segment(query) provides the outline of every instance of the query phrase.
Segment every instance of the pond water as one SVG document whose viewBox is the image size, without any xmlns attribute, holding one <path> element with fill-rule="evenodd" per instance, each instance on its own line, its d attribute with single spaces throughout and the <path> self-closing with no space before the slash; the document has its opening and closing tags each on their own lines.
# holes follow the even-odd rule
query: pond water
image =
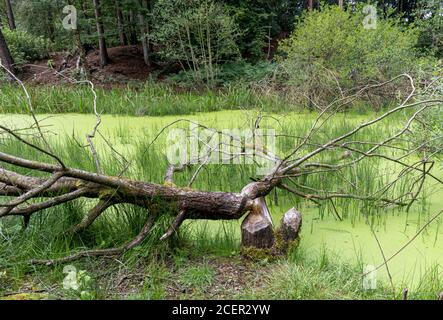
<svg viewBox="0 0 443 320">
<path fill-rule="evenodd" d="M 300 208 L 303 214 L 303 222 L 301 246 L 308 252 L 320 253 L 323 249 L 336 254 L 331 256 L 353 262 L 361 261 L 365 265 L 379 266 L 383 261 L 379 246 L 363 216 L 353 220 L 347 219 L 340 221 L 330 214 L 320 218 L 318 209 L 307 206 Z M 419 279 L 433 268 L 441 269 L 443 262 L 443 230 L 440 226 L 443 220 L 443 216 L 437 219 L 404 250 L 388 263 L 395 284 L 406 283 L 410 288 L 419 284 Z M 379 219 L 375 229 L 382 248 L 386 257 L 390 257 L 406 244 L 429 219 L 443 208 L 443 186 L 434 184 L 426 189 L 429 194 L 426 205 L 428 210 L 424 212 L 417 207 L 409 213 L 401 212 L 391 212 Z M 103 116 L 102 133 L 114 136 L 122 128 L 129 130 L 126 140 L 126 147 L 118 146 L 122 150 L 128 150 L 133 142 L 132 137 L 143 135 L 150 138 L 165 125 L 178 119 L 175 117 L 145 117 Z M 89 115 L 65 114 L 63 115 L 40 115 L 44 129 L 60 136 L 70 135 L 74 132 L 81 137 L 92 129 L 96 119 Z M 251 112 L 236 111 L 232 112 L 223 111 L 182 117 L 220 128 L 236 126 L 243 127 L 251 124 Z M 31 122 L 29 116 L 11 115 L 3 115 L 0 119 L 1 123 L 20 127 Z M 300 123 L 305 123 L 312 119 L 312 114 L 294 114 L 286 116 Z M 274 216 L 274 220 L 277 224 L 282 214 L 289 206 L 276 207 L 271 205 L 271 212 Z M 386 268 L 381 268 L 378 272 L 379 277 L 386 280 Z M 436 167 L 435 174 L 443 177 L 441 162 Z M 208 222 L 212 228 L 219 228 L 221 222 Z M 239 222 L 233 222 L 233 228 L 239 231 Z M 363 116 L 354 116 L 355 121 L 361 120 Z"/>
</svg>

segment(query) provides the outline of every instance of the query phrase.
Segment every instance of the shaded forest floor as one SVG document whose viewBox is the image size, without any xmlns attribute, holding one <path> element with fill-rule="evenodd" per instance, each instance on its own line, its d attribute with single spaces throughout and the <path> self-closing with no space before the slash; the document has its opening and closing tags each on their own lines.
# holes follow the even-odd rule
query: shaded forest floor
<svg viewBox="0 0 443 320">
<path fill-rule="evenodd" d="M 134 81 L 146 81 L 154 71 L 158 71 L 160 67 L 154 63 L 150 68 L 144 63 L 142 47 L 133 45 L 135 46 L 122 46 L 109 48 L 108 52 L 111 62 L 103 68 L 100 68 L 100 59 L 98 50 L 90 50 L 87 54 L 87 63 L 92 76 L 92 80 L 97 84 L 101 84 L 106 87 L 111 86 L 116 86 Z M 58 72 L 63 72 L 67 70 L 74 70 L 76 67 L 78 56 L 70 54 L 66 52 L 53 53 L 48 59 L 38 60 L 23 67 L 21 78 L 28 83 L 37 84 L 52 85 L 66 82 Z"/>
</svg>

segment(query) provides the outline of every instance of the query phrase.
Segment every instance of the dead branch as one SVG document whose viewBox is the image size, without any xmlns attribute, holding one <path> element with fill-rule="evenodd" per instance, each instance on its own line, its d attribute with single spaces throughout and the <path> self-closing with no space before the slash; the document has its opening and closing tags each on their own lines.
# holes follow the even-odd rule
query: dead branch
<svg viewBox="0 0 443 320">
<path fill-rule="evenodd" d="M 79 259 L 84 257 L 101 256 L 109 256 L 118 255 L 122 254 L 143 242 L 149 234 L 150 231 L 155 221 L 156 215 L 150 215 L 147 221 L 138 235 L 133 240 L 122 246 L 117 248 L 108 249 L 94 250 L 83 251 L 60 259 L 42 260 L 31 260 L 30 263 L 33 264 L 41 264 L 49 266 L 56 264 L 71 262 Z"/>
</svg>

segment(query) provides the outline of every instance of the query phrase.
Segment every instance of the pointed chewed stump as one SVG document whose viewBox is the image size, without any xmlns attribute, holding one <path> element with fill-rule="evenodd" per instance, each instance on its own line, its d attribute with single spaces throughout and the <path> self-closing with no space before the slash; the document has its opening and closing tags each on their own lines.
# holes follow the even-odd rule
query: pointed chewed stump
<svg viewBox="0 0 443 320">
<path fill-rule="evenodd" d="M 281 254 L 287 254 L 290 249 L 296 248 L 299 243 L 299 235 L 302 224 L 302 216 L 300 212 L 294 208 L 292 208 L 284 214 L 281 220 L 281 224 L 279 229 L 277 232 L 280 239 L 279 244 L 276 249 Z"/>
<path fill-rule="evenodd" d="M 242 231 L 242 247 L 250 247 L 257 248 L 261 249 L 272 248 L 274 244 L 274 238 L 273 225 L 272 220 L 270 215 L 264 198 L 258 198 L 254 200 L 251 212 L 249 214 L 244 220 L 241 227 Z"/>
<path fill-rule="evenodd" d="M 255 260 L 270 259 L 274 259 L 280 256 L 285 255 L 292 249 L 297 248 L 299 241 L 299 236 L 302 223 L 302 216 L 300 212 L 294 208 L 291 209 L 284 214 L 282 218 L 280 227 L 274 231 L 272 221 L 265 201 L 262 197 L 254 200 L 253 208 L 242 224 L 242 254 L 246 257 Z"/>
<path fill-rule="evenodd" d="M 298 238 L 299 234 L 302 224 L 302 216 L 300 212 L 294 208 L 292 208 L 283 215 L 281 222 L 280 231 L 282 238 L 282 240 L 286 243 L 293 241 Z"/>
</svg>

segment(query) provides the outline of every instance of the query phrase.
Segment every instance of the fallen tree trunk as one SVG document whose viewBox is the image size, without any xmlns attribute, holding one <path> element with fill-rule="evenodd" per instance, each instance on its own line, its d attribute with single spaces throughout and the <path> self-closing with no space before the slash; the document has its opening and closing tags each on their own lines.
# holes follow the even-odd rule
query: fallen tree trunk
<svg viewBox="0 0 443 320">
<path fill-rule="evenodd" d="M 185 219 L 226 220 L 236 220 L 249 213 L 243 224 L 244 230 L 249 229 L 249 237 L 244 233 L 242 245 L 247 247 L 266 248 L 272 247 L 274 240 L 274 233 L 270 215 L 264 197 L 280 182 L 278 178 L 253 182 L 249 183 L 240 193 L 201 191 L 174 186 L 173 179 L 174 169 L 168 168 L 164 185 L 126 179 L 119 177 L 112 177 L 57 165 L 27 160 L 0 152 L 0 161 L 13 165 L 48 173 L 50 177 L 42 178 L 19 174 L 13 171 L 0 168 L 0 196 L 16 197 L 15 199 L 2 205 L 0 211 L 0 218 L 8 216 L 22 216 L 27 227 L 32 214 L 80 198 L 98 199 L 98 203 L 79 224 L 72 227 L 69 232 L 76 233 L 88 227 L 104 212 L 110 207 L 116 204 L 130 204 L 145 208 L 147 213 L 147 220 L 161 212 L 177 213 L 177 217 L 171 227 L 160 240 L 165 239 L 174 233 Z M 134 246 L 132 242 L 121 247 L 107 250 L 93 250 L 57 260 L 33 260 L 34 263 L 52 264 L 58 262 L 65 262 L 86 256 L 109 255 L 118 254 Z M 146 229 L 142 235 L 137 236 L 137 244 L 149 233 Z M 260 220 L 264 217 L 267 224 L 261 233 Z M 42 199 L 41 202 L 24 205 L 30 199 Z"/>
<path fill-rule="evenodd" d="M 410 207 L 417 199 L 423 187 L 425 178 L 429 177 L 441 183 L 441 179 L 431 173 L 434 162 L 427 156 L 417 161 L 414 152 L 420 149 L 408 147 L 400 148 L 393 143 L 404 144 L 403 136 L 409 132 L 412 124 L 422 112 L 431 107 L 442 103 L 442 99 L 434 99 L 418 102 L 408 102 L 414 95 L 415 88 L 410 77 L 403 75 L 411 80 L 412 92 L 402 104 L 369 121 L 364 122 L 345 133 L 320 144 L 314 144 L 309 141 L 322 125 L 322 111 L 304 138 L 294 137 L 297 145 L 284 157 L 274 155 L 256 139 L 255 144 L 255 154 L 265 159 L 271 159 L 275 164 L 263 178 L 255 179 L 237 192 L 200 191 L 190 188 L 196 176 L 214 149 L 200 158 L 192 160 L 199 165 L 187 187 L 179 187 L 174 184 L 174 173 L 182 171 L 191 165 L 192 161 L 178 166 L 170 165 L 166 171 L 164 184 L 158 184 L 102 174 L 100 163 L 92 140 L 101 122 L 94 98 L 94 110 L 97 120 L 92 133 L 87 136 L 88 144 L 95 161 L 97 173 L 69 167 L 54 153 L 46 140 L 34 114 L 30 98 L 28 102 L 35 124 L 42 147 L 24 139 L 21 133 L 0 125 L 1 133 L 6 133 L 23 144 L 52 159 L 54 163 L 33 161 L 0 151 L 0 163 L 46 174 L 45 178 L 19 174 L 11 169 L 0 168 L 0 196 L 14 198 L 0 204 L 0 218 L 11 216 L 22 216 L 26 228 L 32 214 L 80 198 L 96 199 L 97 203 L 79 223 L 67 231 L 76 233 L 89 227 L 102 214 L 111 207 L 118 204 L 130 204 L 146 209 L 145 225 L 135 239 L 118 248 L 85 251 L 57 260 L 37 260 L 33 262 L 48 264 L 71 261 L 86 256 L 109 255 L 121 254 L 139 244 L 147 237 L 158 216 L 164 213 L 176 215 L 169 229 L 160 239 L 165 240 L 175 232 L 185 219 L 226 220 L 236 220 L 248 214 L 242 224 L 242 246 L 286 252 L 290 244 L 298 239 L 301 225 L 301 213 L 294 209 L 289 210 L 283 217 L 280 229 L 274 230 L 270 213 L 264 198 L 276 187 L 311 202 L 328 201 L 334 206 L 332 199 L 352 199 L 392 206 L 397 205 Z M 357 166 L 364 160 L 371 157 L 377 157 L 401 167 L 401 172 L 394 181 L 382 182 L 383 188 L 389 189 L 407 175 L 412 176 L 413 181 L 403 194 L 396 195 L 392 198 L 384 196 L 385 190 L 381 195 L 349 193 L 330 190 L 320 190 L 301 184 L 298 178 L 325 172 L 341 175 L 343 169 Z M 355 134 L 386 119 L 392 114 L 417 107 L 404 126 L 380 141 L 348 141 Z M 319 162 L 317 155 L 333 151 L 346 152 L 351 155 L 338 160 L 331 156 Z M 246 141 L 240 148 L 237 155 L 246 154 Z M 401 154 L 397 157 L 391 153 L 394 147 Z M 234 136 L 230 136 L 233 146 L 238 146 Z M 260 116 L 256 122 L 255 128 L 259 128 Z M 407 156 L 414 159 L 407 162 Z M 96 97 L 92 84 L 91 89 Z"/>
<path fill-rule="evenodd" d="M 158 206 L 166 207 L 177 212 L 182 210 L 186 211 L 186 219 L 193 219 L 226 220 L 239 219 L 251 208 L 252 201 L 247 194 L 223 192 L 208 192 L 130 180 L 103 176 L 91 174 L 90 181 L 71 177 L 63 177 L 44 190 L 37 192 L 29 198 L 40 198 L 61 197 L 76 193 L 80 197 L 95 199 L 106 199 L 121 203 L 133 204 L 148 209 Z M 45 184 L 50 179 L 39 178 L 21 175 L 4 169 L 0 169 L 0 195 L 7 196 L 19 196 L 27 193 Z M 11 215 L 24 215 L 31 211 L 21 207 L 13 209 L 11 204 L 0 211 L 0 217 Z M 81 176 L 88 173 L 76 170 L 71 171 L 61 172 L 66 175 Z M 52 204 L 54 206 L 69 200 L 71 198 L 60 198 L 60 202 L 55 200 Z M 103 184 L 97 183 L 101 180 L 107 181 Z"/>
</svg>

